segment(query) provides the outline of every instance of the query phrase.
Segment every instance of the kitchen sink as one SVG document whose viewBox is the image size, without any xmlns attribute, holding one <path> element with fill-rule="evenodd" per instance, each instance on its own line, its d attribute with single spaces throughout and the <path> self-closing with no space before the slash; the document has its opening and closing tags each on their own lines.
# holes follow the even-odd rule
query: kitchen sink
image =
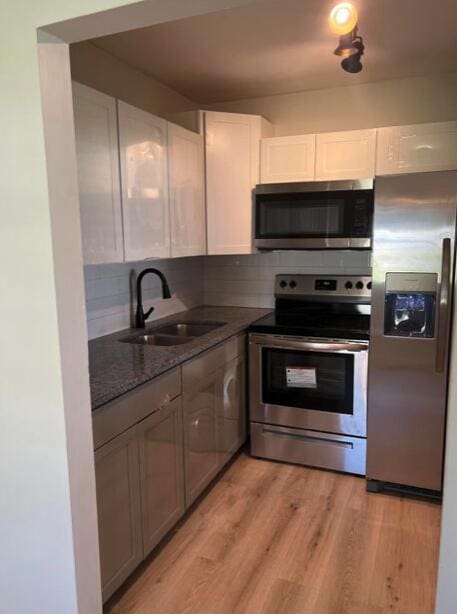
<svg viewBox="0 0 457 614">
<path fill-rule="evenodd" d="M 192 338 L 188 338 L 176 336 L 161 334 L 140 334 L 138 335 L 133 335 L 123 339 L 120 339 L 121 342 L 135 344 L 146 345 L 165 346 L 169 346 L 180 345 L 190 341 Z"/>
<path fill-rule="evenodd" d="M 170 335 L 181 337 L 199 337 L 225 325 L 225 322 L 216 322 L 179 322 L 163 326 L 156 329 L 157 334 Z"/>
<path fill-rule="evenodd" d="M 127 343 L 144 345 L 167 346 L 181 345 L 225 325 L 225 322 L 204 321 L 206 322 L 179 322 L 162 326 L 149 333 L 134 334 L 119 340 L 122 342 Z"/>
</svg>

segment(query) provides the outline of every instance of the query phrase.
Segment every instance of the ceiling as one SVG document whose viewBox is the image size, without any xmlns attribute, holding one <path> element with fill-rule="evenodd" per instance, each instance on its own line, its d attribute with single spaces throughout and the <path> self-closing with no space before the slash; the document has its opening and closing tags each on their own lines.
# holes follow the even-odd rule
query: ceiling
<svg viewBox="0 0 457 614">
<path fill-rule="evenodd" d="M 161 24 L 150 27 L 95 39 L 93 43 L 200 104 L 210 103 L 333 87 L 404 77 L 457 71 L 457 0 L 353 0 L 359 10 L 359 33 L 363 36 L 366 47 L 363 71 L 357 75 L 346 74 L 340 67 L 338 58 L 332 54 L 338 39 L 328 30 L 327 15 L 334 3 L 327 0 L 264 0 L 247 6 Z"/>
</svg>

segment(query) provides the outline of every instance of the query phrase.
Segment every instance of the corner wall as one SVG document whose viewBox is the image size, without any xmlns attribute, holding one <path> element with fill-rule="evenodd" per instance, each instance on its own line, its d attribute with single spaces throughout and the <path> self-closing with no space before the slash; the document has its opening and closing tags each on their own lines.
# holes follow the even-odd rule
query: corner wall
<svg viewBox="0 0 457 614">
<path fill-rule="evenodd" d="M 364 251 L 334 251 L 279 252 L 263 253 L 240 256 L 213 256 L 204 258 L 204 304 L 213 305 L 274 308 L 274 286 L 275 276 L 282 273 L 313 274 L 324 274 L 371 275 L 370 252 Z"/>
<path fill-rule="evenodd" d="M 204 301 L 203 294 L 203 257 L 180 258 L 117 264 L 92 265 L 84 266 L 88 338 L 91 339 L 131 327 L 133 312 L 136 306 L 136 275 L 147 266 L 156 266 L 166 277 L 170 287 L 172 299 L 162 300 L 161 284 L 157 276 L 149 275 L 143 279 L 143 301 L 145 310 L 154 305 L 155 310 L 147 322 L 151 323 L 156 319 L 201 305 Z"/>
<path fill-rule="evenodd" d="M 70 46 L 71 67 L 72 79 L 83 84 L 124 101 L 144 110 L 166 118 L 172 113 L 192 110 L 198 108 L 197 104 L 172 89 L 122 61 L 89 41 L 84 41 Z"/>
<path fill-rule="evenodd" d="M 300 92 L 289 94 L 213 104 L 207 107 L 213 110 L 258 114 L 262 115 L 275 125 L 275 134 L 279 136 L 309 133 L 371 128 L 384 126 L 457 120 L 457 72 L 432 76 L 400 79 L 335 88 Z M 350 84 L 351 75 L 347 75 Z"/>
</svg>

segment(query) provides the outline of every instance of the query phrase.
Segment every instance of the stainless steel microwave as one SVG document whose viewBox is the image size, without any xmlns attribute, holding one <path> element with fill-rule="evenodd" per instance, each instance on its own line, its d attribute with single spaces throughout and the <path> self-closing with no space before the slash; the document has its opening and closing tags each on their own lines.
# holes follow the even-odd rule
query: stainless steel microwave
<svg viewBox="0 0 457 614">
<path fill-rule="evenodd" d="M 261 250 L 290 249 L 371 249 L 371 241 L 374 195 L 373 180 L 368 180 L 267 184 L 259 184 L 255 190 L 255 207 L 254 246 Z"/>
</svg>

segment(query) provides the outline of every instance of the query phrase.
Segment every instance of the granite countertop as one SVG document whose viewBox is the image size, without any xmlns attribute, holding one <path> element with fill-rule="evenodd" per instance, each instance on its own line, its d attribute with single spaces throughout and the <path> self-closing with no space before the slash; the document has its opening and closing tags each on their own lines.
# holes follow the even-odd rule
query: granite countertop
<svg viewBox="0 0 457 614">
<path fill-rule="evenodd" d="M 92 411 L 112 400 L 205 351 L 245 329 L 252 323 L 272 311 L 268 309 L 233 307 L 216 307 L 204 306 L 181 312 L 152 322 L 146 328 L 145 332 L 149 333 L 166 324 L 183 321 L 217 321 L 225 324 L 211 332 L 191 340 L 185 344 L 172 346 L 157 346 L 133 344 L 120 342 L 123 338 L 142 332 L 134 329 L 128 329 L 89 341 L 89 361 Z"/>
</svg>

